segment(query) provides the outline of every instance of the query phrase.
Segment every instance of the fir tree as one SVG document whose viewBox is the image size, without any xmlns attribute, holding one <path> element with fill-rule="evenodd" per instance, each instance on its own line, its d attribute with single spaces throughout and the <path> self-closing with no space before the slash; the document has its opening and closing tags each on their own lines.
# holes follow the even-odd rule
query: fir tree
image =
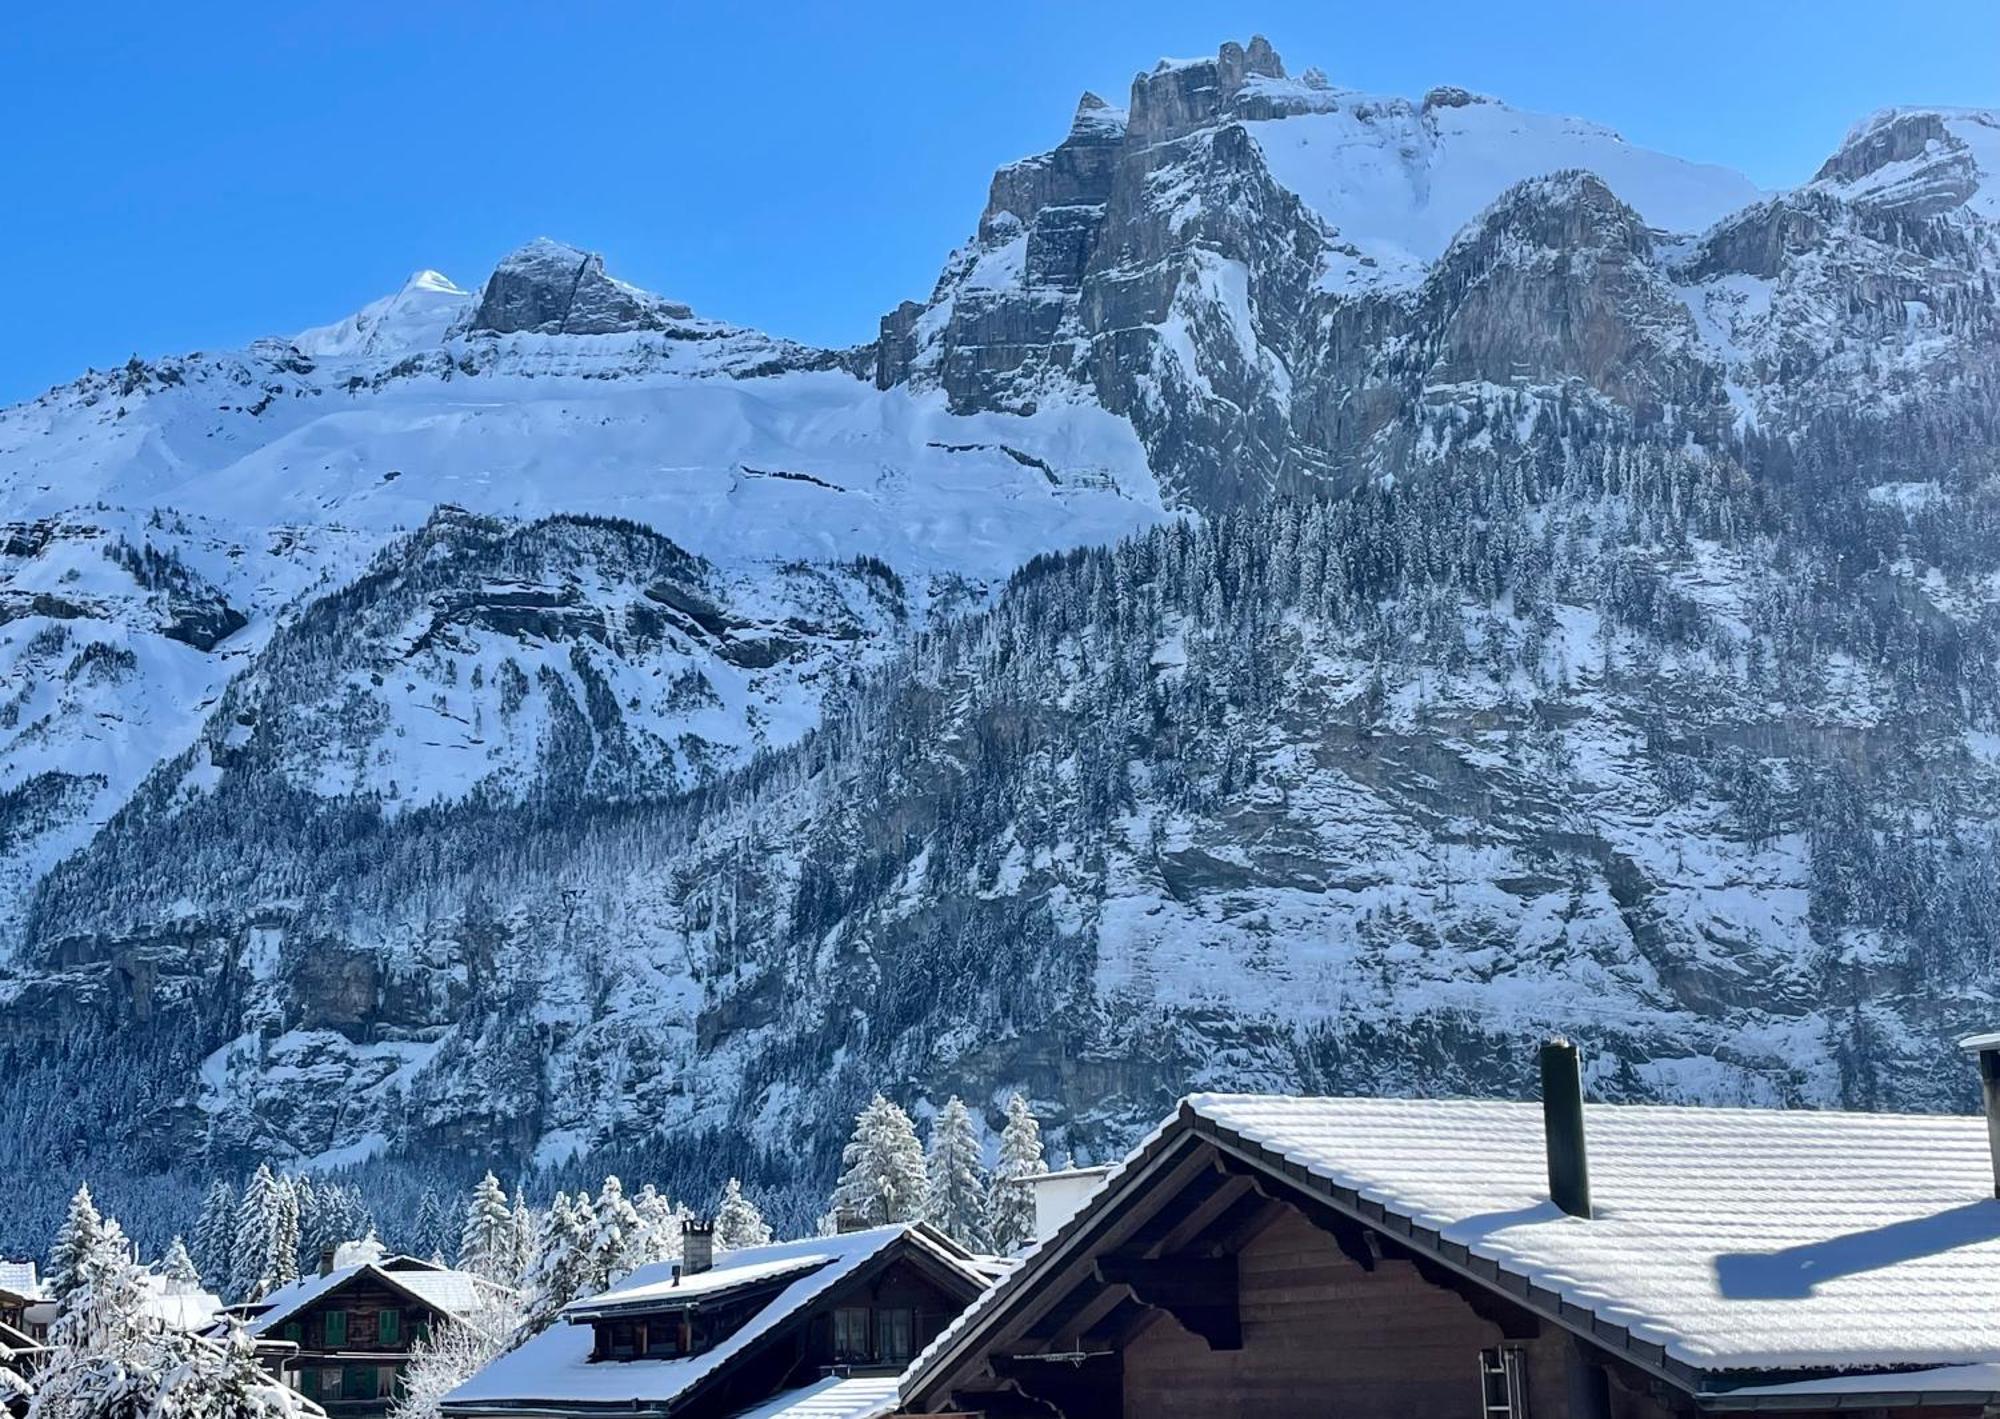
<svg viewBox="0 0 2000 1419">
<path fill-rule="evenodd" d="M 978 1250 L 986 1244 L 989 1181 L 984 1168 L 978 1139 L 969 1110 L 957 1096 L 953 1096 L 932 1120 L 927 1165 L 927 1185 L 924 1214 L 927 1222 L 969 1249 Z"/>
<path fill-rule="evenodd" d="M 639 1223 L 639 1244 L 630 1258 L 633 1266 L 679 1259 L 682 1253 L 683 1224 L 689 1215 L 687 1209 L 671 1201 L 652 1184 L 647 1184 L 632 1201 Z"/>
<path fill-rule="evenodd" d="M 231 1277 L 238 1201 L 235 1191 L 227 1181 L 218 1178 L 211 1183 L 194 1232 L 193 1255 L 204 1280 L 219 1290 L 228 1290 Z"/>
<path fill-rule="evenodd" d="M 260 1299 L 274 1287 L 279 1269 L 277 1251 L 282 1239 L 283 1205 L 280 1186 L 268 1164 L 260 1164 L 245 1188 L 237 1209 L 228 1299 L 241 1302 Z"/>
<path fill-rule="evenodd" d="M 621 1181 L 616 1175 L 606 1176 L 597 1201 L 591 1210 L 585 1236 L 582 1294 L 592 1294 L 606 1288 L 631 1268 L 633 1255 L 639 1250 L 641 1229 L 638 1214 L 624 1193 Z"/>
<path fill-rule="evenodd" d="M 842 1171 L 831 1201 L 831 1215 L 872 1226 L 911 1221 L 921 1217 L 926 1186 L 925 1157 L 909 1115 L 878 1092 L 858 1116 L 852 1137 L 842 1152 Z"/>
<path fill-rule="evenodd" d="M 732 1176 L 727 1181 L 714 1217 L 714 1244 L 717 1249 L 727 1251 L 770 1244 L 772 1232 L 758 1207 L 744 1195 L 739 1180 Z"/>
<path fill-rule="evenodd" d="M 519 1274 L 514 1220 L 506 1194 L 493 1173 L 489 1170 L 471 1193 L 458 1250 L 459 1266 L 503 1285 L 513 1285 Z"/>
<path fill-rule="evenodd" d="M 104 1244 L 106 1233 L 104 1221 L 95 1205 L 87 1183 L 80 1185 L 71 1200 L 65 1220 L 59 1231 L 49 1256 L 47 1285 L 50 1295 L 59 1302 L 64 1301 L 85 1282 L 87 1268 Z"/>
<path fill-rule="evenodd" d="M 547 1327 L 566 1304 L 579 1295 L 584 1274 L 586 1240 L 581 1219 L 567 1194 L 558 1191 L 543 1217 L 533 1260 L 524 1279 L 524 1305 L 527 1327 L 535 1332 Z"/>
<path fill-rule="evenodd" d="M 1028 1180 L 1046 1172 L 1039 1125 L 1023 1097 L 1015 1092 L 1008 1101 L 997 1166 L 994 1171 L 988 1225 L 993 1246 L 1003 1254 L 1013 1252 L 1033 1238 L 1035 1221 L 1033 1189 Z"/>
<path fill-rule="evenodd" d="M 186 1291 L 197 1290 L 202 1282 L 199 1274 L 181 1236 L 176 1233 L 158 1266 L 158 1273 L 173 1287 Z"/>
<path fill-rule="evenodd" d="M 298 1279 L 301 1236 L 300 1199 L 296 1180 L 280 1174 L 275 1180 L 277 1209 L 270 1254 L 272 1290 L 287 1285 Z"/>
<path fill-rule="evenodd" d="M 422 1257 L 446 1254 L 446 1235 L 451 1229 L 442 1200 L 435 1189 L 426 1189 L 422 1195 L 411 1236 L 410 1253 Z"/>
</svg>

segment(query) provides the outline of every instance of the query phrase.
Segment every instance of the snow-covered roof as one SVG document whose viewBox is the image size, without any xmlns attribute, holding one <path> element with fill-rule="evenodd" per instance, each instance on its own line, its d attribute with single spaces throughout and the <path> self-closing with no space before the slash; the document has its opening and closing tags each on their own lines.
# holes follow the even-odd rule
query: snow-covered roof
<svg viewBox="0 0 2000 1419">
<path fill-rule="evenodd" d="M 667 1309 L 711 1299 L 724 1294 L 818 1269 L 835 1259 L 824 1248 L 817 1248 L 799 1254 L 734 1265 L 724 1263 L 710 1270 L 690 1276 L 673 1275 L 674 1262 L 650 1265 L 634 1273 L 625 1283 L 570 1306 L 564 1314 L 573 1321 L 608 1312 L 656 1308 Z"/>
<path fill-rule="evenodd" d="M 204 1330 L 213 1324 L 225 1307 L 219 1296 L 199 1286 L 174 1282 L 156 1273 L 146 1272 L 140 1278 L 145 1293 L 144 1312 L 174 1330 L 190 1333 Z"/>
<path fill-rule="evenodd" d="M 447 1410 L 458 1411 L 561 1403 L 655 1405 L 675 1400 L 761 1343 L 788 1319 L 905 1239 L 980 1287 L 985 1282 L 963 1252 L 922 1226 L 891 1226 L 826 1237 L 816 1237 L 720 1254 L 714 1269 L 682 1283 L 744 1274 L 782 1275 L 782 1269 L 816 1262 L 777 1293 L 752 1319 L 714 1347 L 699 1354 L 669 1359 L 592 1362 L 593 1330 L 586 1324 L 556 1324 L 516 1349 L 500 1357 L 444 1398 Z M 670 1290 L 672 1263 L 660 1263 L 637 1270 L 617 1291 L 576 1303 L 564 1315 L 589 1313 L 611 1296 Z M 816 1414 L 820 1411 L 779 1409 L 772 1413 Z M 795 1390 L 790 1397 L 801 1401 L 807 1392 Z M 830 1409 L 826 1414 L 848 1414 L 845 1409 Z"/>
<path fill-rule="evenodd" d="M 1192 1097 L 1107 1180 L 1081 1218 L 1119 1197 L 1133 1168 L 1181 1126 L 1303 1172 L 1326 1195 L 1379 1206 L 1398 1235 L 1437 1236 L 1441 1256 L 1474 1258 L 1578 1308 L 1690 1370 L 1710 1374 L 1917 1369 L 1952 1391 L 1982 1377 L 2000 1394 L 2000 1212 L 1983 1118 L 1590 1104 L 1585 1111 L 1594 1217 L 1566 1216 L 1550 1202 L 1539 1104 L 1205 1094 Z M 1049 1263 L 1083 1224 L 1079 1219 L 1026 1253 L 1016 1274 L 972 1306 L 920 1356 L 910 1375 L 921 1375 Z M 1931 1381 L 1910 1373 L 1877 1375 L 1857 1392 L 1900 1392 Z"/>
<path fill-rule="evenodd" d="M 39 1299 L 42 1295 L 36 1264 L 33 1260 L 18 1261 L 0 1260 L 0 1291 L 24 1299 Z"/>
<path fill-rule="evenodd" d="M 495 1283 L 465 1271 L 448 1270 L 400 1258 L 391 1258 L 383 1262 L 364 1263 L 306 1276 L 266 1296 L 260 1304 L 264 1308 L 244 1327 L 253 1336 L 265 1335 L 316 1301 L 364 1272 L 444 1314 L 460 1317 L 477 1308 L 483 1293 L 496 1290 Z"/>
<path fill-rule="evenodd" d="M 877 1419 L 894 1411 L 898 1401 L 898 1383 L 896 1377 L 859 1377 L 855 1378 L 829 1378 L 808 1386 L 784 1392 L 767 1403 L 737 1415 L 734 1419 Z"/>
</svg>

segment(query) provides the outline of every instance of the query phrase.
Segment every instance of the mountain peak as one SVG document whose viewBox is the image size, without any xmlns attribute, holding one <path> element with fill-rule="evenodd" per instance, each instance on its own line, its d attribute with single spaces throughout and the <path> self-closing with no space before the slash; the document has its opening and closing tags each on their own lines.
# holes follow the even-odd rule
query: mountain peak
<svg viewBox="0 0 2000 1419">
<path fill-rule="evenodd" d="M 590 335 L 663 328 L 693 318 L 691 309 L 613 278 L 607 273 L 602 256 L 546 237 L 536 237 L 503 258 L 485 284 L 470 328 L 476 332 Z"/>
<path fill-rule="evenodd" d="M 2000 218 L 2000 114 L 1990 110 L 1937 107 L 1894 107 L 1877 111 L 1853 127 L 1813 180 L 1833 188 L 1844 198 L 1915 216 L 1932 216 L 1964 205 L 1989 218 Z"/>
</svg>

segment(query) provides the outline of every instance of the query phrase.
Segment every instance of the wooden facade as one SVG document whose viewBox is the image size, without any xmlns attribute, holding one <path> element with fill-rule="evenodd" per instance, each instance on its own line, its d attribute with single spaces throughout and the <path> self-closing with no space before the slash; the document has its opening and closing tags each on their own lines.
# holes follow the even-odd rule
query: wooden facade
<svg viewBox="0 0 2000 1419">
<path fill-rule="evenodd" d="M 1011 1419 L 1259 1419 L 1282 1415 L 1321 1415 L 1347 1419 L 1652 1419 L 1763 1407 L 1631 1340 L 1629 1336 L 1354 1196 L 1341 1197 L 1301 1169 L 1186 1115 L 990 1298 L 972 1322 L 904 1381 L 904 1414 Z M 1972 1419 L 1980 1405 L 1944 1402 L 1896 1410 L 1928 1419 Z M 1832 1413 L 1794 1400 L 1782 1406 L 1790 1414 Z M 1730 1383 L 1785 1382 L 1796 1376 L 1745 1376 Z"/>
<path fill-rule="evenodd" d="M 333 1415 L 366 1416 L 384 1414 L 399 1391 L 412 1343 L 449 1318 L 372 1269 L 363 1269 L 268 1329 L 267 1337 L 285 1345 L 270 1365 L 279 1378 Z"/>
</svg>

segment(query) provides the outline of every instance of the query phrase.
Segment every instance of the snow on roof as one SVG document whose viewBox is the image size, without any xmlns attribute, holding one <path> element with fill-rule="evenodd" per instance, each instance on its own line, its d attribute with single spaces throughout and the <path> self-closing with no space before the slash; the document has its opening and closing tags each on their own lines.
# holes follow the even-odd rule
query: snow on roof
<svg viewBox="0 0 2000 1419">
<path fill-rule="evenodd" d="M 0 1260 L 0 1290 L 24 1299 L 39 1299 L 42 1295 L 36 1264 L 33 1260 L 18 1261 Z"/>
<path fill-rule="evenodd" d="M 1540 1104 L 1206 1094 L 1191 1096 L 1116 1167 L 1080 1216 L 1099 1208 L 1159 1140 L 1191 1113 L 1484 1257 L 1700 1370 L 1911 1370 L 1871 1376 L 1856 1392 L 1959 1388 L 2000 1394 L 2000 1209 L 1983 1118 L 1617 1105 L 1585 1106 L 1594 1218 L 1569 1218 L 1549 1201 Z M 922 1376 L 1075 1232 L 1075 1221 L 1021 1253 L 1015 1274 L 970 1306 L 918 1357 L 906 1376 Z"/>
<path fill-rule="evenodd" d="M 452 1410 L 534 1402 L 660 1403 L 676 1399 L 756 1345 L 784 1321 L 906 1237 L 980 1285 L 984 1281 L 962 1255 L 922 1228 L 896 1225 L 828 1237 L 817 1237 L 724 1253 L 706 1277 L 767 1270 L 775 1265 L 823 1257 L 821 1264 L 793 1280 L 743 1326 L 709 1350 L 693 1356 L 592 1363 L 593 1330 L 586 1324 L 557 1324 L 495 1361 L 445 1397 L 444 1404 Z M 659 1263 L 636 1271 L 619 1292 L 650 1290 L 670 1278 L 671 1263 Z M 575 1304 L 566 1311 L 587 1311 L 606 1299 L 602 1295 Z"/>
<path fill-rule="evenodd" d="M 407 1258 L 396 1257 L 334 1269 L 326 1274 L 312 1274 L 271 1293 L 258 1304 L 263 1308 L 245 1326 L 251 1336 L 265 1335 L 303 1309 L 362 1272 L 368 1271 L 393 1288 L 399 1289 L 447 1315 L 461 1316 L 478 1306 L 482 1289 L 492 1289 L 494 1284 L 469 1272 L 447 1270 L 420 1263 L 406 1267 Z"/>
<path fill-rule="evenodd" d="M 1703 1370 L 1835 1368 L 2000 1362 L 2000 1212 L 1982 1118 L 1603 1105 L 1585 1108 L 1595 1218 L 1569 1218 L 1549 1202 L 1539 1104 L 1197 1095 L 1186 1102 L 1195 1114 L 1486 1258 Z"/>
<path fill-rule="evenodd" d="M 898 1380 L 894 1377 L 868 1377 L 864 1378 L 829 1378 L 808 1386 L 783 1393 L 766 1404 L 739 1414 L 734 1419 L 874 1419 L 892 1412 L 898 1404 Z"/>
<path fill-rule="evenodd" d="M 156 1273 L 146 1272 L 139 1277 L 145 1293 L 143 1312 L 175 1330 L 191 1333 L 203 1330 L 213 1324 L 224 1308 L 219 1296 L 196 1285 L 192 1286 L 174 1282 Z"/>
<path fill-rule="evenodd" d="M 819 1268 L 835 1259 L 822 1248 L 810 1252 L 735 1265 L 724 1264 L 692 1276 L 673 1276 L 674 1262 L 656 1263 L 639 1269 L 621 1285 L 568 1307 L 565 1313 L 574 1319 L 605 1311 L 647 1307 L 668 1308 Z"/>
</svg>

